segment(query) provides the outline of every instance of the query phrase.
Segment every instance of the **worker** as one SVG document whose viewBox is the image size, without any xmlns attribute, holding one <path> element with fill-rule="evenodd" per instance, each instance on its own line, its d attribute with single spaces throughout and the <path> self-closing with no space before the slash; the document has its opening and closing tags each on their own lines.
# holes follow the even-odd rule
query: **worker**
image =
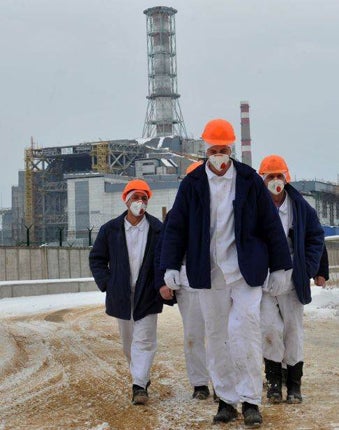
<svg viewBox="0 0 339 430">
<path fill-rule="evenodd" d="M 202 136 L 205 143 L 207 160 L 182 180 L 163 234 L 160 262 L 161 269 L 165 271 L 164 279 L 167 287 L 175 291 L 180 289 L 180 268 L 185 255 L 188 282 L 191 288 L 197 289 L 205 325 L 207 365 L 219 402 L 218 410 L 213 419 L 214 423 L 222 422 L 226 423 L 235 420 L 238 414 L 237 405 L 241 401 L 244 423 L 248 426 L 260 426 L 263 420 L 259 410 L 262 393 L 262 346 L 260 326 L 260 304 L 263 284 L 270 267 L 270 284 L 278 286 L 284 283 L 288 271 L 292 266 L 284 231 L 271 198 L 259 175 L 250 167 L 231 158 L 231 147 L 235 140 L 233 126 L 225 119 L 213 119 L 206 124 Z"/>
<path fill-rule="evenodd" d="M 267 397 L 271 403 L 279 403 L 283 400 L 282 395 L 282 362 L 287 365 L 286 385 L 287 389 L 287 403 L 298 403 L 302 402 L 301 387 L 301 382 L 303 371 L 304 354 L 303 349 L 303 315 L 304 305 L 310 303 L 311 299 L 310 279 L 317 276 L 324 245 L 324 234 L 315 210 L 311 207 L 298 191 L 290 183 L 290 176 L 288 167 L 284 159 L 278 155 L 269 155 L 262 160 L 259 171 L 271 195 L 272 200 L 278 212 L 284 229 L 293 262 L 293 268 L 291 279 L 287 279 L 285 284 L 278 289 L 272 289 L 269 285 L 265 285 L 261 306 L 263 347 L 267 385 Z"/>
<path fill-rule="evenodd" d="M 167 301 L 175 297 L 182 318 L 184 334 L 184 353 L 188 378 L 193 389 L 192 399 L 205 400 L 210 396 L 209 381 L 210 380 L 206 364 L 205 329 L 199 299 L 198 290 L 190 287 L 187 279 L 185 261 L 183 261 L 180 270 L 180 283 L 181 287 L 175 293 L 162 282 L 158 286 L 162 298 Z M 186 170 L 187 175 L 203 163 L 202 161 L 196 161 L 189 165 Z M 167 215 L 162 228 L 165 229 L 170 211 Z M 158 245 L 161 245 L 161 239 Z"/>
<path fill-rule="evenodd" d="M 132 378 L 132 404 L 146 404 L 148 400 L 148 387 L 150 383 L 150 373 L 157 347 L 157 314 L 162 311 L 162 299 L 154 287 L 154 250 L 163 224 L 156 218 L 146 212 L 148 203 L 153 193 L 149 186 L 144 180 L 136 179 L 127 183 L 122 194 L 122 198 L 127 207 L 126 211 L 116 218 L 105 223 L 100 229 L 89 255 L 89 265 L 98 288 L 106 294 L 106 313 L 117 319 L 124 353 L 128 362 Z"/>
</svg>

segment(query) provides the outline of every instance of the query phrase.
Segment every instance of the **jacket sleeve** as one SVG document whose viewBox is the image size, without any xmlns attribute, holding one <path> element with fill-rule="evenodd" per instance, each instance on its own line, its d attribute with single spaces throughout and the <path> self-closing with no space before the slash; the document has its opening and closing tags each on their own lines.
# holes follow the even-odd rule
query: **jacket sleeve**
<svg viewBox="0 0 339 430">
<path fill-rule="evenodd" d="M 322 228 L 315 210 L 306 202 L 307 206 L 307 213 L 305 239 L 305 254 L 306 268 L 309 278 L 312 278 L 316 276 L 318 272 L 321 258 L 323 253 L 324 245 L 324 232 Z"/>
<path fill-rule="evenodd" d="M 188 211 L 187 206 L 187 201 L 186 197 L 187 193 L 186 186 L 187 184 L 184 179 L 180 184 L 179 189 L 172 208 L 168 214 L 168 218 L 166 222 L 166 226 L 164 227 L 162 241 L 160 256 L 160 268 L 163 270 L 169 269 L 180 270 L 181 266 L 186 250 L 186 244 L 188 231 L 187 224 Z"/>
<path fill-rule="evenodd" d="M 98 235 L 90 252 L 89 257 L 89 266 L 95 281 L 98 287 L 102 292 L 106 291 L 107 286 L 107 282 L 110 276 L 109 263 L 109 250 L 107 236 L 104 226 L 102 226 L 99 231 Z"/>
<path fill-rule="evenodd" d="M 154 284 L 157 291 L 165 284 L 164 278 L 165 270 L 160 269 L 160 259 L 161 249 L 164 231 L 165 226 L 167 222 L 168 217 L 168 213 L 164 222 L 160 233 L 158 237 L 157 243 L 155 247 L 155 259 L 154 263 L 155 267 L 155 280 Z"/>
<path fill-rule="evenodd" d="M 162 229 L 159 235 L 157 243 L 155 249 L 155 262 L 154 260 L 155 267 L 154 271 L 155 275 L 154 284 L 156 290 L 160 293 L 159 291 L 162 286 L 166 285 L 164 278 L 165 270 L 160 269 L 160 258 L 162 242 L 165 227 L 167 223 L 168 218 L 168 214 L 167 214 L 163 224 Z M 173 306 L 176 302 L 176 301 L 175 294 L 172 300 L 165 300 L 161 298 L 163 303 L 167 305 Z"/>
<path fill-rule="evenodd" d="M 317 273 L 316 276 L 322 276 L 327 281 L 329 278 L 329 266 L 328 255 L 327 250 L 325 244 L 324 245 L 323 252 L 320 261 L 320 265 Z"/>
</svg>

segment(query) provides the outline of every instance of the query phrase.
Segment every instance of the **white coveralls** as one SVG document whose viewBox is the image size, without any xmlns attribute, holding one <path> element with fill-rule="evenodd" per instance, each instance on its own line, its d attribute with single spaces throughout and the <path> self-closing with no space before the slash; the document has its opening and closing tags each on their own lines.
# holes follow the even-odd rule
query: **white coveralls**
<svg viewBox="0 0 339 430">
<path fill-rule="evenodd" d="M 156 351 L 157 345 L 157 314 L 151 314 L 137 321 L 133 320 L 134 297 L 135 287 L 139 272 L 144 256 L 149 227 L 150 226 L 145 216 L 135 227 L 125 219 L 125 230 L 131 275 L 131 292 L 132 312 L 130 320 L 117 319 L 118 322 L 120 335 L 123 346 L 123 350 L 129 364 L 132 378 L 132 383 L 141 387 L 146 388 L 147 384 L 150 379 L 150 371 Z"/>
<path fill-rule="evenodd" d="M 304 307 L 298 298 L 292 280 L 286 284 L 286 289 L 282 291 L 282 295 L 272 296 L 265 291 L 266 283 L 265 283 L 263 296 L 261 306 L 261 321 L 263 344 L 263 354 L 264 358 L 277 362 L 283 362 L 288 365 L 293 366 L 299 362 L 304 361 L 303 346 L 303 311 Z M 290 247 L 291 257 L 293 260 L 293 247 L 291 241 L 288 237 L 288 233 L 293 224 L 293 217 L 292 202 L 287 193 L 283 203 L 279 208 L 279 215 Z"/>
<path fill-rule="evenodd" d="M 176 291 L 176 298 L 183 323 L 184 335 L 184 350 L 187 373 L 190 383 L 193 387 L 206 385 L 208 387 L 209 379 L 206 363 L 205 330 L 205 325 L 201 310 L 198 291 L 189 287 L 186 271 L 186 266 L 183 264 L 180 271 L 180 280 L 181 288 Z"/>
<path fill-rule="evenodd" d="M 252 287 L 247 284 L 240 272 L 235 241 L 233 203 L 235 196 L 236 173 L 233 163 L 224 176 L 217 176 L 206 167 L 210 190 L 210 209 L 211 219 L 210 232 L 211 278 L 212 288 L 199 290 L 200 302 L 205 324 L 207 347 L 207 365 L 215 391 L 219 398 L 225 402 L 235 406 L 239 401 L 259 405 L 261 401 L 262 391 L 262 345 L 260 325 L 260 303 L 262 295 L 262 286 Z"/>
</svg>

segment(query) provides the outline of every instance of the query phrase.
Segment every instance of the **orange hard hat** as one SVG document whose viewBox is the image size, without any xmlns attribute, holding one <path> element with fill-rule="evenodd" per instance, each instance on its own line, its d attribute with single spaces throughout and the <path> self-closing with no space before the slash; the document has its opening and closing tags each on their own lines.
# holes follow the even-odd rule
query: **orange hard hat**
<svg viewBox="0 0 339 430">
<path fill-rule="evenodd" d="M 149 199 L 152 195 L 152 192 L 149 186 L 144 180 L 138 179 L 134 179 L 127 183 L 123 191 L 122 195 L 122 199 L 125 201 L 127 195 L 132 191 L 142 191 L 146 193 Z"/>
<path fill-rule="evenodd" d="M 259 174 L 262 175 L 270 174 L 275 173 L 281 173 L 285 174 L 286 182 L 290 182 L 292 180 L 291 179 L 288 167 L 285 161 L 281 156 L 273 154 L 266 157 L 262 160 L 259 169 Z"/>
<path fill-rule="evenodd" d="M 201 161 L 198 161 L 194 162 L 188 166 L 186 170 L 186 174 L 188 174 L 194 170 L 198 167 L 203 164 L 203 161 L 199 160 Z"/>
<path fill-rule="evenodd" d="M 202 139 L 207 143 L 213 145 L 230 145 L 234 143 L 236 139 L 233 127 L 229 122 L 223 119 L 213 119 L 207 123 L 205 127 L 202 135 Z"/>
</svg>

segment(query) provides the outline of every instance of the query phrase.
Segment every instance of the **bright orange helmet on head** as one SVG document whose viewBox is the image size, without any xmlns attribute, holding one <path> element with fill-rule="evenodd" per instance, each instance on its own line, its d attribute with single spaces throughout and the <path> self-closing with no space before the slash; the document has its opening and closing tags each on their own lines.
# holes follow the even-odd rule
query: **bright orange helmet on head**
<svg viewBox="0 0 339 430">
<path fill-rule="evenodd" d="M 188 166 L 186 170 L 186 174 L 189 174 L 190 173 L 198 167 L 203 164 L 203 161 L 198 161 L 194 162 Z"/>
<path fill-rule="evenodd" d="M 292 180 L 291 179 L 288 167 L 285 161 L 281 156 L 273 154 L 268 156 L 263 159 L 260 165 L 259 170 L 259 174 L 262 175 L 270 174 L 275 173 L 281 173 L 285 174 L 286 182 L 290 182 Z"/>
<path fill-rule="evenodd" d="M 207 143 L 211 145 L 230 145 L 234 143 L 236 139 L 233 127 L 229 122 L 223 119 L 213 119 L 207 123 L 205 127 L 202 135 L 202 139 Z"/>
<path fill-rule="evenodd" d="M 134 179 L 127 183 L 123 191 L 122 196 L 122 200 L 125 201 L 127 195 L 132 191 L 142 191 L 146 193 L 149 199 L 152 195 L 152 192 L 148 184 L 144 180 L 138 179 Z"/>
</svg>

